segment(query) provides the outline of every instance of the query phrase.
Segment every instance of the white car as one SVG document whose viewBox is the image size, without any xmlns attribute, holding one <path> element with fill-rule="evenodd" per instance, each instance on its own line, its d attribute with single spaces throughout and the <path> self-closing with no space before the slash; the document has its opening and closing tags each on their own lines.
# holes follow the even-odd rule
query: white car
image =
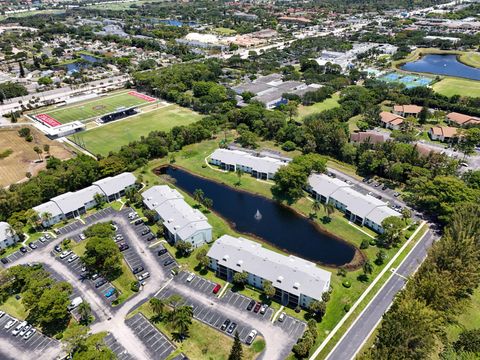
<svg viewBox="0 0 480 360">
<path fill-rule="evenodd" d="M 5 314 L 5 312 L 4 311 L 0 311 L 0 318 L 2 318 Z"/>
<path fill-rule="evenodd" d="M 138 216 L 138 214 L 136 212 L 132 212 L 128 214 L 128 218 L 132 220 L 136 219 Z"/>
<path fill-rule="evenodd" d="M 78 258 L 78 255 L 75 254 L 71 256 L 68 260 L 69 264 L 70 263 L 74 261 Z"/>
<path fill-rule="evenodd" d="M 36 330 L 37 329 L 31 329 L 23 336 L 24 340 L 28 340 L 29 339 L 35 334 Z"/>
<path fill-rule="evenodd" d="M 85 234 L 83 233 L 82 232 L 79 236 L 80 240 L 85 240 L 86 238 Z"/>
<path fill-rule="evenodd" d="M 141 281 L 146 279 L 150 277 L 150 276 L 149 272 L 146 272 L 138 276 L 138 280 Z"/>
<path fill-rule="evenodd" d="M 28 324 L 20 331 L 19 336 L 22 337 L 26 334 L 25 333 L 29 331 L 32 327 L 33 326 Z"/>
<path fill-rule="evenodd" d="M 60 254 L 60 259 L 63 259 L 72 254 L 72 251 L 65 251 Z"/>
<path fill-rule="evenodd" d="M 195 274 L 191 273 L 187 278 L 186 280 L 187 282 L 191 282 L 195 277 Z"/>
<path fill-rule="evenodd" d="M 39 241 L 43 243 L 46 242 L 46 238 L 43 236 L 39 238 Z"/>
<path fill-rule="evenodd" d="M 21 322 L 23 323 L 18 324 L 14 330 L 12 331 L 12 335 L 15 336 L 17 336 L 24 327 L 28 325 L 29 324 L 25 321 Z"/>
<path fill-rule="evenodd" d="M 17 322 L 17 320 L 16 319 L 13 319 L 9 320 L 5 326 L 3 327 L 8 330 L 9 329 L 13 327 Z"/>
<path fill-rule="evenodd" d="M 278 320 L 279 322 L 283 322 L 284 321 L 286 317 L 286 313 L 284 312 L 282 312 L 279 317 Z"/>
<path fill-rule="evenodd" d="M 256 337 L 258 333 L 257 331 L 253 329 L 248 335 L 246 339 L 246 344 L 251 345 Z"/>
<path fill-rule="evenodd" d="M 51 238 L 52 237 L 48 234 L 45 234 L 44 236 L 46 240 L 50 240 Z"/>
</svg>

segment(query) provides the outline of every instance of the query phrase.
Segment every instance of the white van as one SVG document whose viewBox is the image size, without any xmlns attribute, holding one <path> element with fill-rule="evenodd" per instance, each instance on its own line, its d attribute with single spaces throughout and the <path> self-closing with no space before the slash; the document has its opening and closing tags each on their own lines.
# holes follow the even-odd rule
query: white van
<svg viewBox="0 0 480 360">
<path fill-rule="evenodd" d="M 80 305 L 83 301 L 84 300 L 80 297 L 75 297 L 67 308 L 68 311 L 71 311 Z"/>
<path fill-rule="evenodd" d="M 28 325 L 27 321 L 24 321 L 22 322 L 16 326 L 14 330 L 12 331 L 12 335 L 15 336 L 17 336 L 24 327 Z"/>
</svg>

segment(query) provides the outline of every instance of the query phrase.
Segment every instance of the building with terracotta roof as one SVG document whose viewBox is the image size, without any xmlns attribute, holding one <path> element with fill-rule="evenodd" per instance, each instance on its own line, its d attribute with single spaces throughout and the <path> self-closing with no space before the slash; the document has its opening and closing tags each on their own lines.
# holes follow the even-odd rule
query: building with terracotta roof
<svg viewBox="0 0 480 360">
<path fill-rule="evenodd" d="M 397 115 L 399 115 L 403 117 L 413 116 L 414 117 L 418 117 L 419 113 L 423 110 L 421 106 L 413 105 L 395 105 L 393 109 L 393 113 Z"/>
<path fill-rule="evenodd" d="M 446 122 L 452 124 L 452 123 L 462 127 L 464 126 L 473 125 L 480 125 L 480 118 L 455 112 L 452 112 L 446 115 Z"/>
<path fill-rule="evenodd" d="M 386 128 L 388 128 L 392 130 L 399 130 L 401 125 L 404 121 L 404 117 L 401 116 L 396 114 L 393 114 L 389 112 L 384 111 L 380 113 L 380 114 L 382 125 Z"/>
<path fill-rule="evenodd" d="M 376 132 L 372 132 L 366 131 L 368 132 L 362 132 L 352 133 L 350 137 L 350 141 L 353 143 L 363 143 L 367 142 L 372 144 L 376 144 L 385 142 L 387 140 L 388 136 L 387 134 L 384 134 Z"/>
<path fill-rule="evenodd" d="M 434 126 L 429 129 L 428 132 L 429 135 L 432 140 L 447 141 L 451 141 L 458 136 L 458 128 L 453 127 L 439 126 Z"/>
</svg>

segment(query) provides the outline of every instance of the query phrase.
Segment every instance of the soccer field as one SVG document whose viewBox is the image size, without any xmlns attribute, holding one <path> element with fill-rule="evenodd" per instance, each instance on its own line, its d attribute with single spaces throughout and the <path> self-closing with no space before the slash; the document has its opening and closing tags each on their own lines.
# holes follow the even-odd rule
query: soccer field
<svg viewBox="0 0 480 360">
<path fill-rule="evenodd" d="M 124 92 L 113 95 L 100 97 L 84 102 L 76 104 L 64 106 L 60 108 L 35 114 L 50 126 L 59 126 L 56 122 L 63 124 L 78 120 L 79 121 L 101 116 L 115 111 L 120 108 L 126 108 L 140 105 L 155 101 L 155 99 L 133 91 L 131 92 Z"/>
<path fill-rule="evenodd" d="M 83 143 L 88 151 L 94 154 L 108 155 L 109 151 L 118 151 L 121 147 L 135 140 L 139 140 L 141 136 L 146 136 L 152 131 L 167 131 L 176 126 L 185 125 L 198 121 L 203 116 L 188 109 L 173 104 L 155 110 L 104 125 L 68 138 L 77 143 Z"/>
</svg>

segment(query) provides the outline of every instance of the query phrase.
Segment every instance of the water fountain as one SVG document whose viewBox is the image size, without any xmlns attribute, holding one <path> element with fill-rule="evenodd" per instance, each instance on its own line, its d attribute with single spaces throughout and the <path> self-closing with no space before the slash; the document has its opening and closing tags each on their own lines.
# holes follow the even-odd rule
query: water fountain
<svg viewBox="0 0 480 360">
<path fill-rule="evenodd" d="M 257 208 L 257 211 L 254 216 L 255 219 L 259 221 L 260 220 L 262 219 L 262 216 L 259 210 Z"/>
</svg>

